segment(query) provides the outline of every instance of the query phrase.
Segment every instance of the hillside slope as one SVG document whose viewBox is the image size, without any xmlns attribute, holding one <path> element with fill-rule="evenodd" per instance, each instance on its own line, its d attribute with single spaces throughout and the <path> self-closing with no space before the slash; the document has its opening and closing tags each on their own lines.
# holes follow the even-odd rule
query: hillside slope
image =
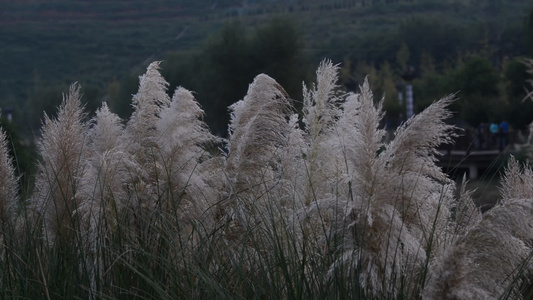
<svg viewBox="0 0 533 300">
<path fill-rule="evenodd" d="M 421 19 L 444 24 L 462 36 L 461 42 L 479 43 L 485 41 L 507 45 L 503 51 L 521 53 L 522 49 L 518 38 L 527 11 L 531 6 L 527 0 L 500 1 L 496 0 L 473 1 L 401 0 L 353 0 L 315 0 L 309 1 L 287 0 L 226 1 L 206 0 L 155 0 L 151 1 L 131 0 L 60 0 L 50 1 L 40 0 L 14 1 L 1 0 L 0 5 L 0 102 L 0 107 L 24 102 L 30 93 L 38 87 L 69 83 L 75 81 L 105 90 L 110 81 L 123 76 L 155 60 L 162 60 L 168 52 L 200 50 L 209 35 L 214 34 L 225 23 L 238 19 L 251 29 L 268 21 L 274 16 L 292 19 L 301 33 L 305 53 L 316 62 L 322 57 L 330 57 L 337 61 L 348 56 L 374 61 L 393 59 L 391 55 L 409 32 L 402 32 L 401 26 L 406 20 Z M 442 46 L 449 52 L 459 48 L 452 36 L 450 41 L 442 40 Z M 427 39 L 427 32 L 413 32 L 413 39 Z M 468 36 L 463 35 L 467 31 L 472 33 Z"/>
</svg>

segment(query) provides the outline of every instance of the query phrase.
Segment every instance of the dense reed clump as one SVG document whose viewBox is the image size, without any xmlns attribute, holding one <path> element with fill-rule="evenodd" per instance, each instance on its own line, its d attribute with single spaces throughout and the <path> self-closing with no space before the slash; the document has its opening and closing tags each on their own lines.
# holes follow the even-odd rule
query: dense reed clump
<svg viewBox="0 0 533 300">
<path fill-rule="evenodd" d="M 444 97 L 400 126 L 389 143 L 384 140 L 382 101 L 375 102 L 368 80 L 364 81 L 358 93 L 346 93 L 337 86 L 338 67 L 324 60 L 317 69 L 317 82 L 310 87 L 304 86 L 304 105 L 301 117 L 293 108 L 291 96 L 272 78 L 262 73 L 255 78 L 243 99 L 232 105 L 228 140 L 213 136 L 202 120 L 203 111 L 190 91 L 178 86 L 171 98 L 155 61 L 140 78 L 139 89 L 132 99 L 134 113 L 128 121 L 121 120 L 104 103 L 93 119 L 87 122 L 78 85 L 73 85 L 63 100 L 56 118 L 45 117 L 39 145 L 40 161 L 33 195 L 21 206 L 5 136 L 0 130 L 0 206 L 3 235 L 19 233 L 21 242 L 4 244 L 1 260 L 0 289 L 1 295 L 31 298 L 74 297 L 96 299 L 175 299 L 179 298 L 296 299 L 350 298 L 355 299 L 487 299 L 526 297 L 531 276 L 531 199 L 532 171 L 512 161 L 502 182 L 503 203 L 482 216 L 464 186 L 457 197 L 455 183 L 435 165 L 438 145 L 452 142 L 456 129 L 445 122 L 454 96 Z"/>
</svg>

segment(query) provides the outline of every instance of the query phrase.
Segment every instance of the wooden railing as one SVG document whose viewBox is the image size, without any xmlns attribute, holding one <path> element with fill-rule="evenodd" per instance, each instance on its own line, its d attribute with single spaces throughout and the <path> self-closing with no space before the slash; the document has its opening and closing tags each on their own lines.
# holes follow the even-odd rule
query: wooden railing
<svg viewBox="0 0 533 300">
<path fill-rule="evenodd" d="M 442 155 L 439 158 L 438 165 L 443 168 L 446 173 L 455 173 L 459 170 L 467 170 L 468 177 L 475 180 L 479 175 L 481 169 L 487 169 L 493 166 L 497 159 L 506 154 L 505 150 L 511 147 L 515 142 L 522 143 L 519 138 L 520 134 L 515 131 L 510 131 L 507 135 L 486 133 L 481 136 L 476 132 L 472 130 L 462 130 L 453 144 L 443 145 L 438 148 Z"/>
</svg>

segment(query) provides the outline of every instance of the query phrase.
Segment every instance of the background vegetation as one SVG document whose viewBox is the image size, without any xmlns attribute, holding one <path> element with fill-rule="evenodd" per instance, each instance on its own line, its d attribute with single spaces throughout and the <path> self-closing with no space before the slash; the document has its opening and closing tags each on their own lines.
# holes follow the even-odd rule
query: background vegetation
<svg viewBox="0 0 533 300">
<path fill-rule="evenodd" d="M 340 81 L 346 90 L 354 90 L 369 76 L 378 97 L 385 97 L 386 122 L 391 129 L 403 121 L 405 108 L 397 102 L 398 92 L 403 91 L 405 83 L 401 76 L 409 66 L 414 67 L 417 75 L 414 80 L 415 112 L 419 112 L 435 100 L 449 93 L 459 91 L 459 100 L 452 108 L 456 113 L 456 124 L 475 127 L 481 122 L 508 120 L 514 128 L 522 129 L 531 122 L 533 104 L 521 101 L 525 95 L 522 84 L 528 76 L 519 58 L 533 54 L 533 16 L 531 4 L 524 0 L 505 1 L 497 0 L 468 1 L 402 0 L 334 0 L 177 1 L 87 1 L 1 1 L 0 52 L 0 106 L 14 108 L 14 127 L 25 145 L 31 146 L 35 136 L 39 136 L 43 110 L 53 116 L 61 100 L 61 95 L 71 83 L 77 81 L 82 84 L 85 103 L 91 115 L 102 101 L 107 101 L 110 107 L 123 118 L 128 118 L 132 111 L 130 101 L 138 86 L 138 77 L 150 61 L 163 60 L 162 71 L 172 87 L 181 86 L 191 89 L 207 114 L 205 120 L 215 134 L 225 137 L 229 118 L 227 107 L 241 98 L 255 75 L 263 72 L 276 78 L 295 100 L 295 107 L 301 107 L 301 83 L 310 81 L 315 65 L 325 57 L 341 64 Z"/>
</svg>

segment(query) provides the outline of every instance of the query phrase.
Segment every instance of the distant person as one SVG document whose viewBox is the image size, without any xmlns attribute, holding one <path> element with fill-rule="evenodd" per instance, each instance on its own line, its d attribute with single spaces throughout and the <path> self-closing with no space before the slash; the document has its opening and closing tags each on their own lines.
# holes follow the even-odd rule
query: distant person
<svg viewBox="0 0 533 300">
<path fill-rule="evenodd" d="M 489 128 L 491 135 L 491 143 L 494 145 L 498 145 L 499 143 L 498 136 L 499 130 L 499 126 L 497 123 L 493 122 L 494 123 L 491 123 Z"/>
<path fill-rule="evenodd" d="M 504 120 L 500 123 L 499 127 L 500 133 L 500 151 L 502 151 L 507 146 L 508 142 L 508 138 L 509 124 Z"/>
</svg>

